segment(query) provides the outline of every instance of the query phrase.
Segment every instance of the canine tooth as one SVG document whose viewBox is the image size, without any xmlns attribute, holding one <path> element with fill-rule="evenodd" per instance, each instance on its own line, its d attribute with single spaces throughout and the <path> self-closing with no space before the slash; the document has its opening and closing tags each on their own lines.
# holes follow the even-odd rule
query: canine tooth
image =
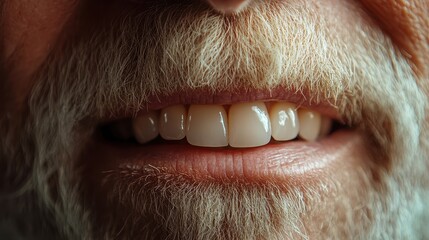
<svg viewBox="0 0 429 240">
<path fill-rule="evenodd" d="M 255 147 L 267 144 L 271 138 L 271 125 L 266 106 L 263 102 L 251 102 L 249 103 L 240 103 L 231 105 L 229 112 L 229 129 L 230 134 L 229 139 L 229 145 L 232 147 Z"/>
<path fill-rule="evenodd" d="M 296 110 L 296 106 L 294 104 L 282 102 L 277 102 L 279 103 L 275 103 L 271 106 L 270 113 L 271 124 L 272 132 L 272 136 L 274 140 L 281 141 L 285 141 L 294 139 L 298 135 L 299 129 L 299 124 L 298 115 Z"/>
<path fill-rule="evenodd" d="M 160 114 L 159 125 L 159 131 L 160 135 L 163 139 L 170 140 L 182 140 L 185 136 L 186 114 L 186 108 L 182 105 L 171 106 L 163 109 Z"/>
<path fill-rule="evenodd" d="M 321 129 L 319 134 L 319 138 L 327 136 L 331 130 L 332 126 L 332 120 L 330 118 L 323 116 L 322 115 L 321 125 Z"/>
<path fill-rule="evenodd" d="M 147 113 L 134 118 L 132 123 L 134 135 L 137 141 L 142 144 L 146 143 L 154 139 L 158 136 L 158 113 L 154 111 L 151 111 Z"/>
<path fill-rule="evenodd" d="M 223 106 L 219 105 L 191 105 L 188 112 L 187 125 L 186 137 L 189 144 L 197 146 L 206 147 L 221 147 L 228 146 L 228 120 L 226 112 Z"/>
<path fill-rule="evenodd" d="M 299 109 L 298 112 L 298 116 L 300 124 L 299 136 L 303 139 L 309 141 L 314 141 L 318 138 L 321 128 L 321 117 L 319 113 L 306 109 Z"/>
</svg>

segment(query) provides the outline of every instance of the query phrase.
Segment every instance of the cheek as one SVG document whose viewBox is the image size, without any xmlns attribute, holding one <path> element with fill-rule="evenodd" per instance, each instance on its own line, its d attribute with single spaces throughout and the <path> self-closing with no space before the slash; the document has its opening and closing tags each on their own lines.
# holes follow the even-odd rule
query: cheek
<svg viewBox="0 0 429 240">
<path fill-rule="evenodd" d="M 6 88 L 10 90 L 11 98 L 14 103 L 22 101 L 28 93 L 34 83 L 31 80 L 31 76 L 37 70 L 48 54 L 50 49 L 55 43 L 69 18 L 76 8 L 77 4 L 77 0 L 34 0 L 25 1 L 5 0 L 3 4 L 3 15 L 0 15 L 2 24 L 2 45 L 3 50 L 1 58 L 6 65 L 7 75 Z"/>
<path fill-rule="evenodd" d="M 426 0 L 421 1 L 415 0 L 405 1 L 383 0 L 362 0 L 362 2 L 365 7 L 380 24 L 382 27 L 390 36 L 397 46 L 401 49 L 403 53 L 415 66 L 416 72 L 428 77 L 429 75 L 429 68 L 427 64 L 429 60 L 429 22 L 428 1 Z"/>
</svg>

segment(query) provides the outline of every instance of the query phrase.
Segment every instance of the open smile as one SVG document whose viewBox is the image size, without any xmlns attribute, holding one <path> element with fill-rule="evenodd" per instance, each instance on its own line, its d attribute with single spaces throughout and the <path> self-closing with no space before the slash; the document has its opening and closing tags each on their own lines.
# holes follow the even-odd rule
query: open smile
<svg viewBox="0 0 429 240">
<path fill-rule="evenodd" d="M 261 91 L 255 90 L 239 96 L 229 93 L 210 95 L 203 90 L 184 92 L 161 98 L 163 102 L 154 100 L 135 116 L 124 117 L 117 120 L 104 122 L 96 136 L 88 156 L 93 159 L 103 159 L 103 173 L 113 170 L 130 171 L 136 174 L 148 171 L 160 171 L 184 175 L 204 181 L 212 179 L 238 179 L 254 181 L 265 180 L 269 181 L 282 180 L 286 177 L 307 174 L 306 178 L 314 176 L 314 172 L 346 159 L 353 159 L 353 155 L 364 150 L 364 135 L 353 128 L 342 125 L 343 120 L 335 107 L 326 100 L 312 104 L 309 97 L 301 93 L 289 92 L 277 87 L 275 91 Z"/>
</svg>

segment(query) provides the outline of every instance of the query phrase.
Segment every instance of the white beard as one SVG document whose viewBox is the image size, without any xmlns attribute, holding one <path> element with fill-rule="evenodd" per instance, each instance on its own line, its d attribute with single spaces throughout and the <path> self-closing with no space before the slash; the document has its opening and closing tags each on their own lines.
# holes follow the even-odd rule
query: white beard
<svg viewBox="0 0 429 240">
<path fill-rule="evenodd" d="M 366 21 L 358 22 L 346 33 L 335 28 L 333 24 L 318 17 L 318 13 L 309 10 L 305 4 L 293 3 L 273 5 L 272 10 L 263 4 L 235 19 L 226 18 L 198 8 L 158 10 L 139 17 L 129 17 L 124 22 L 102 30 L 93 38 L 84 38 L 75 43 L 70 43 L 71 48 L 52 55 L 38 76 L 40 84 L 36 86 L 28 103 L 28 111 L 21 116 L 2 117 L 1 124 L 3 139 L 0 150 L 1 159 L 6 161 L 7 170 L 3 181 L 5 187 L 12 186 L 3 202 L 5 215 L 18 223 L 23 223 L 25 234 L 85 239 L 101 235 L 113 239 L 121 225 L 112 216 L 102 227 L 96 221 L 99 214 L 91 203 L 82 204 L 87 198 L 87 182 L 81 182 L 81 151 L 94 130 L 93 121 L 103 116 L 114 113 L 119 106 L 136 111 L 144 107 L 149 95 L 170 92 L 187 87 L 206 88 L 216 91 L 244 86 L 263 89 L 278 86 L 296 90 L 311 89 L 314 103 L 326 95 L 337 105 L 345 120 L 361 131 L 369 132 L 369 137 L 382 151 L 367 160 L 368 164 L 351 175 L 356 179 L 356 189 L 347 190 L 334 178 L 331 183 L 319 182 L 314 188 L 297 188 L 275 184 L 247 185 L 239 182 L 199 184 L 180 180 L 180 176 L 170 176 L 166 173 L 143 172 L 150 182 L 140 182 L 132 192 L 124 187 L 128 173 L 115 173 L 105 178 L 115 184 L 112 190 L 96 200 L 102 201 L 105 196 L 107 204 L 118 204 L 122 196 L 126 204 L 131 195 L 141 200 L 136 204 L 128 203 L 132 217 L 128 220 L 140 224 L 119 236 L 125 237 L 137 233 L 148 239 L 164 237 L 174 239 L 258 239 L 313 238 L 328 239 L 429 239 L 429 230 L 423 226 L 429 219 L 427 183 L 429 131 L 425 118 L 426 98 L 416 83 L 418 79 L 390 41 L 376 27 L 366 28 Z M 179 183 L 170 187 L 165 183 L 171 178 Z M 113 214 L 127 209 L 121 205 L 116 209 L 111 209 Z M 23 123 L 16 126 L 14 120 L 23 118 Z M 154 218 L 163 217 L 161 223 Z M 259 28 L 265 23 L 268 28 Z M 130 79 L 125 85 L 123 79 Z"/>
</svg>

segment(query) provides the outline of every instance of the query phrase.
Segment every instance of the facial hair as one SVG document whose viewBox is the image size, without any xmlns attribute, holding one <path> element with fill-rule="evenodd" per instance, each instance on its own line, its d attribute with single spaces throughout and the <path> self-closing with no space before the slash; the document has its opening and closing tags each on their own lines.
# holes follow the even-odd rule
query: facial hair
<svg viewBox="0 0 429 240">
<path fill-rule="evenodd" d="M 361 22 L 345 23 L 340 28 L 304 3 L 292 2 L 259 3 L 239 16 L 220 16 L 203 6 L 189 6 L 185 3 L 167 8 L 156 4 L 148 11 L 127 13 L 87 34 L 66 41 L 55 49 L 36 77 L 37 82 L 28 101 L 27 109 L 22 115 L 2 117 L 1 129 L 4 137 L 1 146 L 0 157 L 5 160 L 4 189 L 9 190 L 3 196 L 5 216 L 15 221 L 19 231 L 44 237 L 89 238 L 132 238 L 138 236 L 145 239 L 307 239 L 317 233 L 319 238 L 344 239 L 424 238 L 429 236 L 423 225 L 429 214 L 425 203 L 429 198 L 422 183 L 426 182 L 428 140 L 425 120 L 426 98 L 417 84 L 418 77 L 388 38 L 374 25 L 359 18 Z M 348 174 L 356 181 L 355 189 L 344 189 L 338 179 L 330 179 L 329 183 L 322 181 L 300 186 L 289 182 L 245 182 L 238 179 L 226 181 L 200 181 L 191 177 L 151 168 L 134 170 L 113 169 L 105 174 L 102 187 L 85 175 L 88 162 L 82 161 L 86 142 L 90 139 L 99 119 L 118 114 L 117 108 L 136 113 L 147 105 L 149 96 L 164 95 L 185 89 L 207 89 L 214 93 L 232 89 L 271 89 L 275 87 L 297 91 L 311 91 L 311 102 L 316 103 L 322 99 L 329 99 L 338 109 L 346 123 L 367 134 L 369 144 L 379 149 L 366 160 L 365 165 Z M 23 124 L 13 125 L 20 116 Z M 98 194 L 90 194 L 99 187 Z"/>
</svg>

